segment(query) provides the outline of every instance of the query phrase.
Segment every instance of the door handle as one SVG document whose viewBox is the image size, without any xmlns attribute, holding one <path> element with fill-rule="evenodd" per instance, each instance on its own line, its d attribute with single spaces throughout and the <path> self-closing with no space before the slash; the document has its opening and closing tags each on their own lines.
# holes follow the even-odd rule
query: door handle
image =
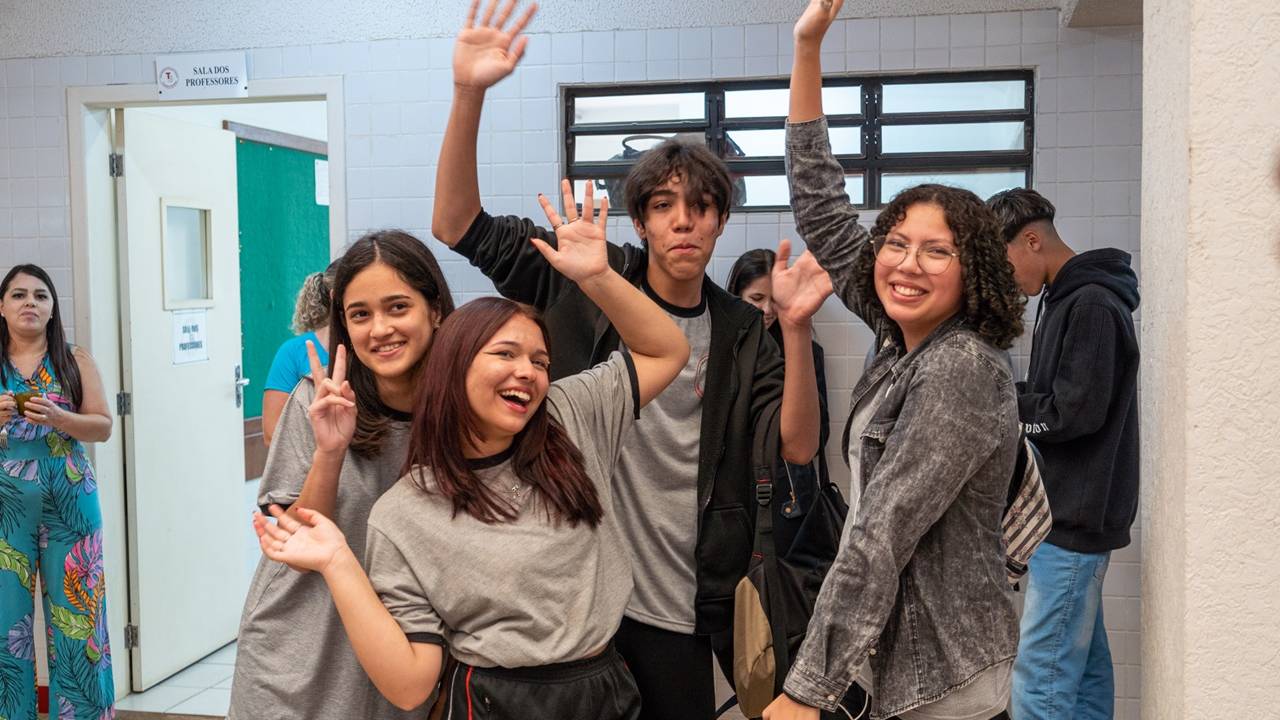
<svg viewBox="0 0 1280 720">
<path fill-rule="evenodd" d="M 244 388 L 250 384 L 250 378 L 243 377 L 241 365 L 236 365 L 234 370 L 235 382 L 234 380 L 235 392 L 236 408 L 242 408 L 244 399 Z"/>
</svg>

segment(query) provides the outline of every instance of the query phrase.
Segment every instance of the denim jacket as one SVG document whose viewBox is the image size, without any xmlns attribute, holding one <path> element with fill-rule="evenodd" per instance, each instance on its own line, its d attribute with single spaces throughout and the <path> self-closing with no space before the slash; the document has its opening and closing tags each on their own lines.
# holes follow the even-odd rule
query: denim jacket
<svg viewBox="0 0 1280 720">
<path fill-rule="evenodd" d="M 982 671 L 1016 655 L 1018 624 L 1006 586 L 1000 524 L 1019 439 L 1016 395 L 1010 369 L 1000 353 L 954 315 L 909 353 L 895 327 L 873 327 L 883 348 L 853 390 L 853 405 L 887 373 L 888 390 L 860 437 L 850 439 L 860 445 L 862 499 L 856 517 L 849 517 L 839 553 L 822 587 L 806 637 L 783 687 L 788 695 L 803 703 L 831 710 L 850 685 L 863 661 L 869 658 L 875 679 L 872 718 L 884 718 L 933 702 L 971 682 Z M 787 169 L 797 230 L 831 278 L 839 298 L 861 318 L 868 319 L 866 300 L 859 296 L 852 272 L 854 255 L 868 251 L 869 232 L 857 223 L 857 214 L 844 191 L 844 171 L 830 152 L 826 120 L 820 119 L 787 127 Z"/>
</svg>

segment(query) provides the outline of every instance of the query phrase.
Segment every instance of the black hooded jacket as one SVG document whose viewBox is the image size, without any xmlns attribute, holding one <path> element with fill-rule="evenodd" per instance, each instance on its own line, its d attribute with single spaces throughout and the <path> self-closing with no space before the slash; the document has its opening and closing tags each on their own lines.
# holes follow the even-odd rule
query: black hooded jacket
<svg viewBox="0 0 1280 720">
<path fill-rule="evenodd" d="M 1130 529 L 1137 512 L 1139 480 L 1138 375 L 1139 351 L 1132 315 L 1141 301 L 1129 253 L 1114 249 L 1101 249 L 1078 254 L 1064 264 L 1044 296 L 1035 327 L 1027 381 L 1018 384 L 1019 413 L 1029 439 L 1033 441 L 1043 456 L 1042 473 L 1053 516 L 1053 527 L 1047 541 L 1076 552 L 1096 553 L 1122 548 L 1130 543 Z"/>
</svg>

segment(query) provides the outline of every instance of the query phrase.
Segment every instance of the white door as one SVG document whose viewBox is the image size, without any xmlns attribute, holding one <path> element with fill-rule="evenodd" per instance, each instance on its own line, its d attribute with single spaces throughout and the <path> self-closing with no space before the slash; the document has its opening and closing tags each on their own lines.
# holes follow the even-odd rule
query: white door
<svg viewBox="0 0 1280 720">
<path fill-rule="evenodd" d="M 241 548 L 248 516 L 243 509 L 243 425 L 240 375 L 241 347 L 235 138 L 232 133 L 148 114 L 144 108 L 117 111 L 116 152 L 124 156 L 117 189 L 121 279 L 123 387 L 133 405 L 124 419 L 130 576 L 130 623 L 137 627 L 137 642 L 130 652 L 133 690 L 144 690 L 234 639 L 247 586 Z"/>
</svg>

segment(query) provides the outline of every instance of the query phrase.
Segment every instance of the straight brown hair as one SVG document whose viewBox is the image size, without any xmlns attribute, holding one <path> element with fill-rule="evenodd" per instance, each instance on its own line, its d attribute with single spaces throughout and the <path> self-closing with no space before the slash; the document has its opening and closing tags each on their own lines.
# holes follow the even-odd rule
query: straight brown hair
<svg viewBox="0 0 1280 720">
<path fill-rule="evenodd" d="M 452 501 L 454 517 L 461 511 L 489 524 L 517 519 L 516 509 L 481 481 L 463 454 L 471 438 L 478 436 L 479 422 L 466 393 L 466 378 L 472 362 L 486 344 L 511 319 L 520 315 L 536 323 L 548 345 L 548 330 L 539 315 L 531 308 L 503 298 L 488 297 L 470 301 L 447 318 L 435 335 L 419 386 L 405 472 L 422 491 L 439 493 Z M 548 413 L 545 398 L 512 443 L 511 467 L 518 479 L 537 493 L 551 522 L 567 521 L 572 527 L 583 521 L 596 528 L 604 514 L 596 488 L 584 468 L 582 455 L 558 421 Z M 434 489 L 428 485 L 426 472 L 434 479 Z"/>
<path fill-rule="evenodd" d="M 454 310 L 454 302 L 447 283 L 435 257 L 422 241 L 407 233 L 397 230 L 382 230 L 367 234 L 355 242 L 340 259 L 335 270 L 329 323 L 330 335 L 329 358 L 336 358 L 336 348 L 342 344 L 350 351 L 347 355 L 347 379 L 356 395 L 357 409 L 356 426 L 350 449 L 362 457 L 374 457 L 381 451 L 383 440 L 390 426 L 385 406 L 380 399 L 374 375 L 353 350 L 343 310 L 345 291 L 357 274 L 379 261 L 394 269 L 407 284 L 422 294 L 439 319 L 446 319 Z M 425 359 L 419 361 L 419 368 L 425 363 Z M 328 370 L 332 376 L 332 365 Z"/>
</svg>

